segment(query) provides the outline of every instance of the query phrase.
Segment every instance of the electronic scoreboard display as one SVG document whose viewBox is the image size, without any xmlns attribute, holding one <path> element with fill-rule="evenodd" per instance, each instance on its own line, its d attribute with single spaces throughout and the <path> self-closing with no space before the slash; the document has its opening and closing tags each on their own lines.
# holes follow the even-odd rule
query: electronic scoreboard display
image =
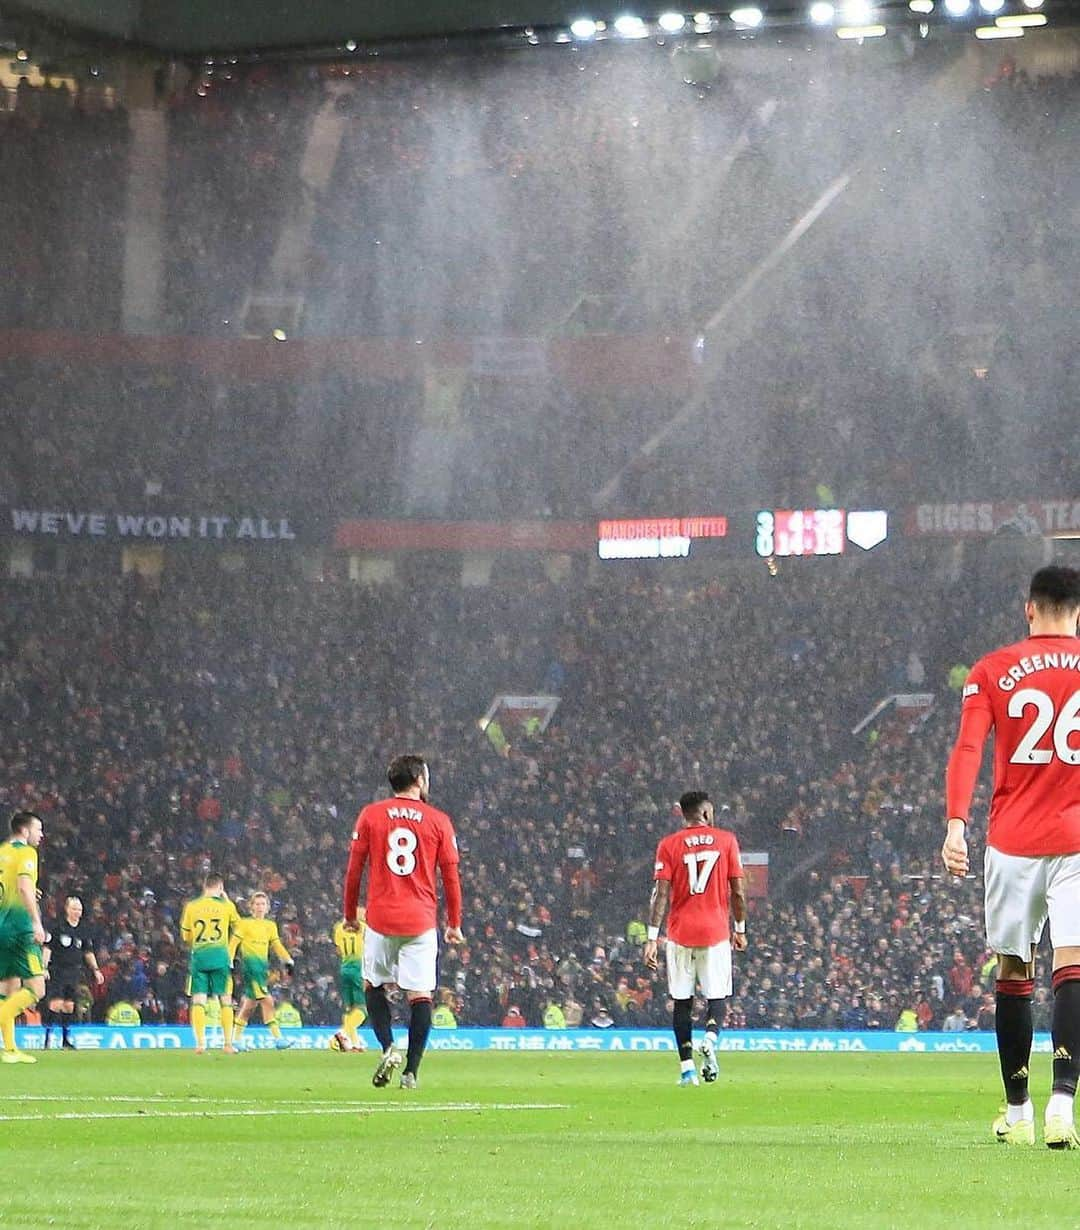
<svg viewBox="0 0 1080 1230">
<path fill-rule="evenodd" d="M 845 549 L 847 513 L 841 509 L 810 509 L 806 510 L 764 510 L 757 513 L 755 550 L 760 557 L 823 556 L 843 554 Z"/>
</svg>

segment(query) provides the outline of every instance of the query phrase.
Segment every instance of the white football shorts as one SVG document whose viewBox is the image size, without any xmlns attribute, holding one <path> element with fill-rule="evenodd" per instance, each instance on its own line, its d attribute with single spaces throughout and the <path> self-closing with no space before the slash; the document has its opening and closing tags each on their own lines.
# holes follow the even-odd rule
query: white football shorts
<svg viewBox="0 0 1080 1230">
<path fill-rule="evenodd" d="M 985 912 L 988 945 L 993 951 L 1031 960 L 1033 947 L 1039 943 L 1045 924 L 1049 918 L 1051 939 L 1055 948 L 1080 945 L 1080 854 L 1031 857 L 1008 855 L 987 846 L 984 865 Z"/>
<path fill-rule="evenodd" d="M 432 929 L 417 936 L 385 936 L 368 927 L 365 934 L 363 961 L 363 977 L 373 987 L 395 982 L 402 990 L 430 994 L 437 987 L 438 931 Z"/>
<path fill-rule="evenodd" d="M 668 939 L 666 946 L 666 964 L 669 993 L 672 999 L 693 999 L 696 984 L 700 984 L 702 996 L 707 999 L 720 999 L 729 997 L 732 992 L 732 951 L 730 941 L 724 941 L 708 947 L 683 947 Z"/>
</svg>

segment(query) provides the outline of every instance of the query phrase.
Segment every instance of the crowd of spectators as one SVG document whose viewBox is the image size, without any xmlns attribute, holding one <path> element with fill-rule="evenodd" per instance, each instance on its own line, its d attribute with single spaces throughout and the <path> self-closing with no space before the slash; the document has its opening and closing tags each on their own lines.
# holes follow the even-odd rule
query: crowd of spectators
<svg viewBox="0 0 1080 1230">
<path fill-rule="evenodd" d="M 649 579 L 516 580 L 484 590 L 462 589 L 420 570 L 403 588 L 299 583 L 275 566 L 230 577 L 192 568 L 151 587 L 134 580 L 4 582 L 0 613 L 0 705 L 7 735 L 0 749 L 0 803 L 37 808 L 45 818 L 44 881 L 48 913 L 73 891 L 83 896 L 107 980 L 94 1011 L 129 998 L 152 1020 L 182 1012 L 178 912 L 209 866 L 221 869 L 235 898 L 265 888 L 298 971 L 286 994 L 310 1024 L 335 1020 L 333 927 L 351 820 L 360 805 L 383 790 L 382 768 L 401 748 L 420 747 L 432 760 L 437 800 L 454 814 L 462 845 L 467 947 L 443 954 L 442 993 L 460 1023 L 540 1022 L 553 1003 L 570 1020 L 656 1024 L 666 1019 L 663 985 L 642 968 L 639 949 L 654 843 L 676 823 L 671 802 L 691 783 L 710 787 L 744 847 L 771 853 L 771 893 L 754 904 L 752 946 L 740 969 L 730 1022 L 763 1027 L 893 1025 L 906 1007 L 936 1027 L 956 1008 L 976 1020 L 978 983 L 956 987 L 956 953 L 976 976 L 984 961 L 975 882 L 957 888 L 935 880 L 941 771 L 954 710 L 941 683 L 952 647 L 937 634 L 958 604 L 955 586 L 912 589 L 904 572 L 743 577 L 680 586 Z M 553 687 L 564 701 L 546 733 L 516 736 L 501 755 L 476 724 L 494 692 Z M 934 679 L 940 707 L 926 724 L 886 726 L 875 742 L 848 732 L 873 701 L 924 674 Z M 859 603 L 841 600 L 857 585 Z"/>
</svg>

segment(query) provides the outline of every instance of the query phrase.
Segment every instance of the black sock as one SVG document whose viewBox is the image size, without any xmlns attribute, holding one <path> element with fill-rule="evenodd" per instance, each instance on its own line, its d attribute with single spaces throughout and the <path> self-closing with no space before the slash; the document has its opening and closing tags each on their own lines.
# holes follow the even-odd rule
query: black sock
<svg viewBox="0 0 1080 1230">
<path fill-rule="evenodd" d="M 724 1018 L 724 1001 L 720 999 L 709 999 L 707 1003 L 707 1013 L 705 1025 L 706 1032 L 718 1033 L 721 1024 Z"/>
<path fill-rule="evenodd" d="M 411 1002 L 407 1057 L 404 1072 L 416 1075 L 426 1046 L 432 1023 L 432 1002 L 428 999 L 418 999 Z"/>
<path fill-rule="evenodd" d="M 1069 965 L 1054 971 L 1053 978 L 1054 1001 L 1052 1018 L 1053 1070 L 1053 1092 L 1074 1096 L 1080 1074 L 1080 965 Z"/>
<path fill-rule="evenodd" d="M 369 1024 L 384 1052 L 394 1043 L 391 1024 L 391 1011 L 384 986 L 365 988 L 365 998 Z"/>
<path fill-rule="evenodd" d="M 66 1013 L 62 1013 L 61 1017 L 62 1043 L 66 1044 L 70 1042 L 69 1035 L 69 1031 L 71 1023 L 73 1019 L 73 1014 Z"/>
<path fill-rule="evenodd" d="M 692 1036 L 692 999 L 687 999 L 673 1000 L 673 1029 L 678 1050 L 680 1061 L 692 1059 L 693 1055 Z"/>
<path fill-rule="evenodd" d="M 1011 1105 L 1022 1105 L 1028 1101 L 1029 1063 L 1033 1037 L 1032 1008 L 1033 980 L 1000 980 L 996 981 L 996 1003 L 995 1026 L 1000 1064 L 1007 1102 Z"/>
</svg>

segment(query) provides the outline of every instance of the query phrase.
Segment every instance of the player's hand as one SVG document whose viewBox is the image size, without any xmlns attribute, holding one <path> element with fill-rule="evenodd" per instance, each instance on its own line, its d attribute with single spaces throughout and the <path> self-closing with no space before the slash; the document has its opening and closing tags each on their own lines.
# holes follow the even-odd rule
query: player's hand
<svg viewBox="0 0 1080 1230">
<path fill-rule="evenodd" d="M 40 922 L 35 922 L 32 931 L 34 943 L 41 945 L 46 942 L 46 933 Z"/>
<path fill-rule="evenodd" d="M 731 937 L 733 949 L 740 952 L 745 951 L 748 946 L 748 938 L 745 932 L 739 933 L 733 932 Z"/>
<path fill-rule="evenodd" d="M 966 827 L 962 819 L 949 819 L 947 835 L 941 851 L 943 862 L 948 872 L 955 876 L 965 876 L 969 870 L 968 848 L 966 838 Z"/>
<path fill-rule="evenodd" d="M 648 940 L 645 944 L 643 950 L 643 957 L 644 963 L 648 969 L 655 971 L 658 967 L 658 942 L 655 940 Z"/>
<path fill-rule="evenodd" d="M 444 940 L 447 944 L 458 945 L 465 943 L 465 938 L 461 929 L 455 927 L 447 926 L 444 932 Z"/>
<path fill-rule="evenodd" d="M 93 971 L 96 986 L 102 986 L 104 982 L 104 976 L 99 967 Z"/>
<path fill-rule="evenodd" d="M 356 919 L 345 918 L 343 921 L 343 926 L 346 931 L 353 932 L 359 932 L 360 928 L 360 922 Z"/>
</svg>

